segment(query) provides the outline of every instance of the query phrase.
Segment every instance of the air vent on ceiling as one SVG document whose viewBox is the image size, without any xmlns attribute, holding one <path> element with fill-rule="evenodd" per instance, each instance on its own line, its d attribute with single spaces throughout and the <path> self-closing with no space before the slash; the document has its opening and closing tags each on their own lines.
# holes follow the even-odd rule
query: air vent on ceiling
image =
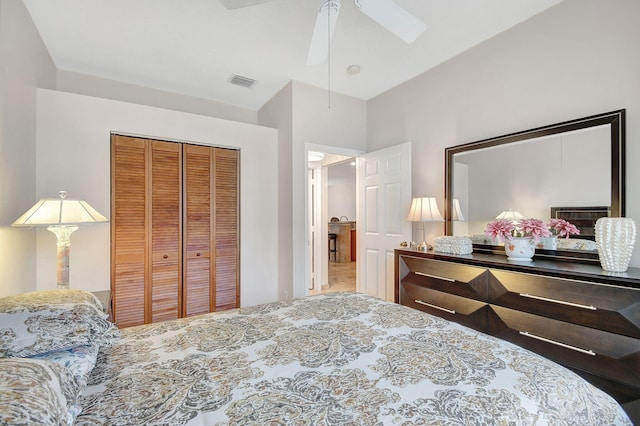
<svg viewBox="0 0 640 426">
<path fill-rule="evenodd" d="M 246 77 L 234 74 L 232 74 L 229 79 L 229 83 L 247 88 L 251 88 L 256 84 L 256 80 Z"/>
</svg>

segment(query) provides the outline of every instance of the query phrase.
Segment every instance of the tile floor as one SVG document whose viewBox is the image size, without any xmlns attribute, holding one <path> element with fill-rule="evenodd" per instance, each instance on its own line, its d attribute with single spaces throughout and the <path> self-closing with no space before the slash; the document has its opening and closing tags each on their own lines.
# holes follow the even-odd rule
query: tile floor
<svg viewBox="0 0 640 426">
<path fill-rule="evenodd" d="M 329 283 L 329 288 L 319 291 L 310 291 L 309 294 L 318 294 L 342 291 L 356 291 L 356 262 L 349 262 L 345 263 L 335 262 L 330 262 L 329 265 L 328 277 Z"/>
</svg>

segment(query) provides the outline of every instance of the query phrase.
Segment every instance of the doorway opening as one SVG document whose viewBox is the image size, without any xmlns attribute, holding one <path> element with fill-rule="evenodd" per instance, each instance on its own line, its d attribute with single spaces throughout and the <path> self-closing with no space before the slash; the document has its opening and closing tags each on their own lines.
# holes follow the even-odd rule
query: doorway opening
<svg viewBox="0 0 640 426">
<path fill-rule="evenodd" d="M 356 291 L 393 301 L 395 297 L 394 262 L 394 249 L 404 241 L 411 241 L 412 234 L 411 223 L 406 220 L 412 197 L 411 184 L 411 142 L 406 142 L 367 153 L 337 148 L 333 152 L 356 160 L 356 219 L 357 223 L 356 252 Z M 304 186 L 307 196 L 306 215 L 305 219 L 308 238 L 304 253 L 305 265 L 305 294 L 309 294 L 310 290 L 322 291 L 322 283 L 328 283 L 328 232 L 330 220 L 326 199 L 327 195 L 328 167 L 322 167 L 320 159 L 313 163 L 307 162 L 308 184 Z M 311 144 L 306 144 L 306 151 L 332 152 L 331 147 Z"/>
<path fill-rule="evenodd" d="M 309 277 L 308 294 L 317 294 L 340 291 L 356 291 L 357 287 L 356 270 L 357 258 L 356 209 L 357 203 L 356 160 L 353 155 L 324 152 L 310 151 L 308 167 L 308 223 L 310 248 L 309 257 L 310 270 Z"/>
</svg>

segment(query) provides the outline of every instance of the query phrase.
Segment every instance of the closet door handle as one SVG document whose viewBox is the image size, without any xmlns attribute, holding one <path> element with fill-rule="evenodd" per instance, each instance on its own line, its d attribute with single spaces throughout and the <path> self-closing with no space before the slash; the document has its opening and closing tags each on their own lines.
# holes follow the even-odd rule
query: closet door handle
<svg viewBox="0 0 640 426">
<path fill-rule="evenodd" d="M 455 310 L 451 310 L 446 308 L 435 305 L 416 299 L 414 301 L 419 304 L 423 305 L 436 309 L 452 314 L 456 314 L 456 312 Z"/>
<path fill-rule="evenodd" d="M 520 296 L 538 300 L 540 300 L 560 304 L 570 306 L 591 310 L 597 310 L 596 306 L 590 305 L 578 304 L 576 303 L 559 300 L 540 296 L 532 295 L 525 293 L 520 293 Z"/>
<path fill-rule="evenodd" d="M 455 282 L 456 280 L 451 278 L 443 277 L 435 275 L 433 275 L 417 271 L 416 270 L 415 274 L 418 275 L 436 279 L 442 280 L 450 282 Z"/>
<path fill-rule="evenodd" d="M 593 351 L 584 349 L 569 345 L 564 343 L 549 339 L 527 332 L 519 331 L 521 335 L 542 341 L 572 350 L 589 355 L 594 356 L 597 354 Z"/>
</svg>

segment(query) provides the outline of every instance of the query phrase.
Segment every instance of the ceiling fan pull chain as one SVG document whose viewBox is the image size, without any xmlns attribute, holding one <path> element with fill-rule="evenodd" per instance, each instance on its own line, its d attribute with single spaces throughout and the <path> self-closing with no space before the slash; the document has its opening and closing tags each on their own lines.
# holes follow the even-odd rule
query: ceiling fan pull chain
<svg viewBox="0 0 640 426">
<path fill-rule="evenodd" d="M 327 62 L 328 74 L 328 109 L 332 108 L 331 107 L 331 7 L 327 7 L 327 43 L 328 41 L 327 50 L 327 54 L 328 58 Z"/>
</svg>

